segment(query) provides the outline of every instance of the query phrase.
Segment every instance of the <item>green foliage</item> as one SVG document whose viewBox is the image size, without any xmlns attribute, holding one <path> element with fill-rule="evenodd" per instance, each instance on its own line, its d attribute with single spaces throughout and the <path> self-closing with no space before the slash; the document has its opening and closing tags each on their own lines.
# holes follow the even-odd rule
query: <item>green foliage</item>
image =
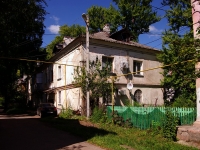
<svg viewBox="0 0 200 150">
<path fill-rule="evenodd" d="M 105 8 L 100 6 L 93 6 L 87 10 L 88 16 L 89 14 L 90 22 L 90 32 L 98 32 L 103 30 L 104 25 L 108 23 L 110 26 L 111 33 L 115 32 L 117 29 L 119 21 L 120 14 L 119 13 L 111 4 L 109 8 Z"/>
<path fill-rule="evenodd" d="M 141 104 L 139 102 L 135 101 L 134 102 L 134 107 L 141 107 Z"/>
<path fill-rule="evenodd" d="M 130 99 L 125 99 L 124 104 L 125 106 L 130 107 L 132 106 L 131 101 Z"/>
<path fill-rule="evenodd" d="M 186 97 L 184 93 L 183 94 L 176 98 L 174 102 L 172 103 L 172 107 L 187 107 L 185 108 L 190 107 L 196 107 L 195 100 L 195 98 L 187 99 L 186 100 L 187 95 L 186 93 Z M 192 94 L 191 95 L 192 97 Z"/>
<path fill-rule="evenodd" d="M 4 98 L 2 97 L 0 97 L 0 106 L 3 106 L 4 102 Z"/>
<path fill-rule="evenodd" d="M 9 115 L 14 114 L 22 114 L 27 113 L 27 112 L 26 108 L 22 108 L 16 107 L 17 108 L 12 108 L 7 110 L 6 113 L 7 114 Z"/>
<path fill-rule="evenodd" d="M 199 47 L 199 40 L 194 40 L 193 36 L 192 25 L 192 9 L 190 1 L 182 0 L 163 0 L 162 4 L 166 6 L 167 5 L 170 9 L 166 11 L 166 16 L 165 16 L 168 20 L 169 25 L 169 29 L 163 33 L 163 48 L 162 53 L 157 58 L 165 65 L 170 65 L 166 67 L 165 66 L 163 74 L 164 78 L 162 81 L 162 85 L 166 88 L 175 88 L 175 93 L 173 101 L 166 101 L 166 105 L 169 105 L 183 107 L 191 107 L 195 106 L 196 100 L 196 95 L 195 80 L 200 76 L 199 72 L 195 72 L 194 67 L 198 60 L 200 53 L 196 51 L 196 48 Z M 185 33 L 182 37 L 180 34 L 183 34 L 183 28 Z M 166 94 L 164 98 L 166 100 Z"/>
<path fill-rule="evenodd" d="M 102 97 L 105 99 L 107 99 L 111 98 L 111 81 L 108 80 L 109 78 L 110 73 L 109 64 L 106 64 L 106 66 L 101 68 L 101 64 L 100 61 L 97 60 L 96 62 L 90 62 L 90 70 L 87 74 L 85 67 L 77 67 L 74 71 L 74 83 L 81 87 L 81 88 L 83 95 L 83 99 L 86 99 L 86 91 L 89 90 L 90 92 L 90 100 L 92 108 L 93 108 L 99 104 L 99 98 Z M 115 86 L 114 89 L 115 91 Z"/>
<path fill-rule="evenodd" d="M 64 108 L 59 115 L 59 118 L 65 119 L 69 119 L 72 118 L 73 114 L 73 110 L 69 108 L 68 107 L 65 111 Z"/>
<path fill-rule="evenodd" d="M 14 58 L 27 58 L 31 56 L 33 51 L 38 52 L 42 43 L 42 37 L 44 33 L 44 17 L 47 13 L 44 8 L 45 8 L 46 4 L 45 0 L 13 0 L 8 1 L 6 0 L 1 0 L 0 3 L 1 8 L 0 15 L 0 27 L 1 31 L 0 42 L 0 56 Z M 35 63 L 31 62 L 27 63 L 26 61 L 10 60 L 4 59 L 0 59 L 0 72 L 1 76 L 0 83 L 0 93 L 5 99 L 5 107 L 7 107 L 8 103 L 13 97 L 14 92 L 16 89 L 15 82 L 18 78 L 16 75 L 17 70 L 22 70 L 21 74 L 27 74 L 34 71 L 34 67 Z"/>
<path fill-rule="evenodd" d="M 123 28 L 127 28 L 132 34 L 133 39 L 134 41 L 138 41 L 138 39 L 139 35 L 145 33 L 149 32 L 149 27 L 150 25 L 159 21 L 160 21 L 160 17 L 157 16 L 157 12 L 153 11 L 151 4 L 152 0 L 135 0 L 134 2 L 131 0 L 113 0 L 116 4 L 118 8 L 119 9 L 117 9 L 121 16 L 116 18 L 119 20 L 119 26 Z"/>
<path fill-rule="evenodd" d="M 181 27 L 186 27 L 184 26 L 190 27 L 191 31 L 192 29 L 192 12 L 191 1 L 185 0 L 163 0 L 162 4 L 165 6 L 167 5 L 171 8 L 167 10 L 166 13 L 165 17 L 167 18 L 169 26 L 170 26 L 170 31 L 174 31 L 172 32 L 177 33 L 180 31 Z"/>
<path fill-rule="evenodd" d="M 154 23 L 159 21 L 160 17 L 157 16 L 156 12 L 152 10 L 152 8 L 151 4 L 152 0 L 137 0 L 133 2 L 132 0 L 114 0 L 112 1 L 116 3 L 117 8 L 111 5 L 110 6 L 109 8 L 105 8 L 97 6 L 93 6 L 87 10 L 90 18 L 90 30 L 91 32 L 95 32 L 102 31 L 104 25 L 108 23 L 109 24 L 110 24 L 111 29 L 111 33 L 117 32 L 116 31 L 120 28 L 124 28 L 128 29 L 131 33 L 134 41 L 138 41 L 138 39 L 139 35 L 144 33 L 149 32 L 149 26 Z"/>
<path fill-rule="evenodd" d="M 106 123 L 108 120 L 107 116 L 105 112 L 105 109 L 103 108 L 95 107 L 93 110 L 92 114 L 90 118 L 91 121 L 97 123 Z"/>
<path fill-rule="evenodd" d="M 153 135 L 149 134 L 144 130 L 140 130 L 136 128 L 125 128 L 111 124 L 107 124 L 103 123 L 102 124 L 98 124 L 98 127 L 92 126 L 92 127 L 80 125 L 78 120 L 70 119 L 64 119 L 55 118 L 46 120 L 42 119 L 41 121 L 44 121 L 49 124 L 49 125 L 65 131 L 72 134 L 79 136 L 85 139 L 89 142 L 93 144 L 97 145 L 105 149 L 119 150 L 126 149 L 148 150 L 197 150 L 197 148 L 190 147 L 178 144 L 178 143 L 171 141 L 168 140 L 164 138 L 159 135 Z"/>
<path fill-rule="evenodd" d="M 168 109 L 166 109 L 165 116 L 165 118 L 163 120 L 163 136 L 168 139 L 171 140 L 175 141 L 176 139 L 177 126 L 178 124 L 179 119 L 176 113 L 175 115 Z"/>
<path fill-rule="evenodd" d="M 157 122 L 153 120 L 151 124 L 151 128 L 148 130 L 147 131 L 148 133 L 150 130 L 152 135 L 157 135 L 162 133 L 162 126 L 160 122 Z"/>
<path fill-rule="evenodd" d="M 125 120 L 124 121 L 123 117 L 120 116 L 116 110 L 112 116 L 113 122 L 115 125 L 120 126 L 127 128 L 131 128 L 132 126 L 131 119 L 130 118 Z"/>
<path fill-rule="evenodd" d="M 54 37 L 56 38 L 52 41 L 51 42 L 51 43 L 47 45 L 47 53 L 48 51 L 47 59 L 49 59 L 53 56 L 52 52 L 53 53 L 54 46 L 59 43 L 62 43 L 63 41 L 63 39 L 65 36 L 70 37 L 74 37 L 74 38 L 85 33 L 85 27 L 83 26 L 78 25 L 74 24 L 72 26 L 64 25 L 60 27 L 59 34 L 61 35 Z"/>
</svg>

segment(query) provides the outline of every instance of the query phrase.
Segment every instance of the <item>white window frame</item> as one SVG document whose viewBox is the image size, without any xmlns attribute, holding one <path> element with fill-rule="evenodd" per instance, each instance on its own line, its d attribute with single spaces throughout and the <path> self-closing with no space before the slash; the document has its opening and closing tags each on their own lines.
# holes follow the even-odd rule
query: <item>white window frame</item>
<svg viewBox="0 0 200 150">
<path fill-rule="evenodd" d="M 143 72 L 139 72 L 137 71 L 142 71 L 143 69 L 143 62 L 138 60 L 134 60 L 133 63 L 133 72 L 137 72 L 133 74 L 135 75 L 133 76 L 143 76 Z"/>
<path fill-rule="evenodd" d="M 58 104 L 61 104 L 61 91 L 58 91 Z"/>
</svg>

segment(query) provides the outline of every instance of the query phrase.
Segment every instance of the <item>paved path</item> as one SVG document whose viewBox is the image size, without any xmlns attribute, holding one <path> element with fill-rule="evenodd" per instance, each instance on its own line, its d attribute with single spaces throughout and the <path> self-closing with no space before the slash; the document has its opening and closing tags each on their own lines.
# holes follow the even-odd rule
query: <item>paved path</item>
<svg viewBox="0 0 200 150">
<path fill-rule="evenodd" d="M 46 126 L 41 122 L 39 121 L 39 117 L 37 116 L 17 115 L 19 116 L 7 116 L 0 114 L 0 150 L 104 150 L 101 148 L 90 144 L 78 137 L 76 137 L 65 132 L 48 126 Z"/>
</svg>

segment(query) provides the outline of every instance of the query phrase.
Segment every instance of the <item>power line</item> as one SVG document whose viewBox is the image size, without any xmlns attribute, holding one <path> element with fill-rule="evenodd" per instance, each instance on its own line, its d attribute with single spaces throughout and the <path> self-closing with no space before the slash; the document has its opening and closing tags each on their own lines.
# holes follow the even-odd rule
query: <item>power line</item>
<svg viewBox="0 0 200 150">
<path fill-rule="evenodd" d="M 157 8 L 153 11 L 157 10 L 161 10 L 166 12 L 168 10 L 160 9 L 162 8 L 167 5 L 164 5 L 160 7 L 156 7 L 152 5 L 150 5 L 154 8 Z"/>
<path fill-rule="evenodd" d="M 156 67 L 143 70 L 134 72 L 126 73 L 128 74 L 122 74 L 117 76 L 113 76 L 115 77 L 128 76 L 126 75 L 135 74 L 140 72 L 144 72 L 157 69 L 162 68 L 168 67 L 174 65 L 176 65 L 180 63 L 183 64 L 181 63 L 191 62 L 195 60 L 196 59 L 191 59 L 193 60 L 188 60 L 180 62 L 176 62 L 171 64 L 164 65 Z M 70 65 L 57 62 L 42 61 L 38 60 L 33 60 L 21 58 L 14 58 L 4 57 L 0 57 L 0 58 L 4 59 L 17 60 L 23 61 L 36 62 L 51 64 L 56 64 L 70 66 L 79 67 L 81 66 Z"/>
<path fill-rule="evenodd" d="M 4 57 L 0 57 L 1 59 L 5 59 L 16 60 L 23 61 L 34 62 L 41 63 L 52 64 L 56 64 L 70 66 L 79 67 L 81 66 L 71 65 L 70 65 L 58 62 L 42 61 L 40 60 L 34 60 L 22 58 L 14 58 Z"/>
</svg>

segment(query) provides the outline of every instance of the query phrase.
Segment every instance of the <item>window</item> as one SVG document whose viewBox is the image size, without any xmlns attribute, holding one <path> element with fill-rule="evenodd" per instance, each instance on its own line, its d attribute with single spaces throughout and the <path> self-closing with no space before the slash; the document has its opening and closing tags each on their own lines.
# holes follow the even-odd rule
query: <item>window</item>
<svg viewBox="0 0 200 150">
<path fill-rule="evenodd" d="M 107 105 L 112 104 L 112 96 L 110 95 L 105 95 L 107 96 L 103 96 L 103 103 Z"/>
<path fill-rule="evenodd" d="M 140 103 L 142 100 L 142 91 L 139 89 L 135 91 L 134 95 L 134 99 L 138 102 Z"/>
<path fill-rule="evenodd" d="M 143 75 L 143 72 L 139 72 L 142 70 L 142 62 L 140 61 L 134 61 L 133 64 L 133 71 L 136 72 L 135 75 Z"/>
<path fill-rule="evenodd" d="M 113 70 L 113 57 L 110 57 L 102 56 L 102 69 L 108 69 L 111 73 Z"/>
<path fill-rule="evenodd" d="M 50 70 L 50 82 L 53 82 L 53 70 Z"/>
<path fill-rule="evenodd" d="M 58 97 L 59 95 L 58 99 L 59 101 L 58 102 L 60 105 L 61 101 L 61 91 L 59 91 L 59 93 Z"/>
<path fill-rule="evenodd" d="M 61 66 L 58 66 L 58 79 L 56 80 L 61 80 Z"/>
</svg>

